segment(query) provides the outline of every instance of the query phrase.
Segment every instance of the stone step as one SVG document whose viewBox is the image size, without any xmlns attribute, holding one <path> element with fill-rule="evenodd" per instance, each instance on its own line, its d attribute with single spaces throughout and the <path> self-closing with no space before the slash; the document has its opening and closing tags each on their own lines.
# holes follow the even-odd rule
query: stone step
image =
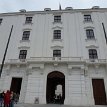
<svg viewBox="0 0 107 107">
<path fill-rule="evenodd" d="M 68 105 L 64 105 L 60 104 L 62 105 L 58 104 L 15 104 L 14 107 L 107 107 L 107 105 L 101 105 L 87 106 L 76 106 Z"/>
</svg>

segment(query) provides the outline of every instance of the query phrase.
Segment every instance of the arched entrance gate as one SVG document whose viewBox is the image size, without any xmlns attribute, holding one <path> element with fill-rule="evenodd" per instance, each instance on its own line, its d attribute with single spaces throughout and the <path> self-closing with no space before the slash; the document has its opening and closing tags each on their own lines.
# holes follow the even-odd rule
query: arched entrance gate
<svg viewBox="0 0 107 107">
<path fill-rule="evenodd" d="M 64 103 L 65 95 L 65 77 L 63 73 L 56 71 L 54 71 L 50 73 L 47 75 L 47 83 L 46 96 L 46 100 L 48 104 L 51 103 L 55 104 L 53 103 L 59 103 L 63 104 Z"/>
</svg>

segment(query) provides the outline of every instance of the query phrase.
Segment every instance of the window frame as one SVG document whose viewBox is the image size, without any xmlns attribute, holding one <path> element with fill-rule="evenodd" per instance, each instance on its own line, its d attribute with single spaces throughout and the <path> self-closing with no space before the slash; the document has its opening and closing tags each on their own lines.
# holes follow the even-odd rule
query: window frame
<svg viewBox="0 0 107 107">
<path fill-rule="evenodd" d="M 98 54 L 96 49 L 90 49 L 88 50 L 89 54 L 89 59 L 98 59 Z"/>
<path fill-rule="evenodd" d="M 28 30 L 24 31 L 23 32 L 22 40 L 29 40 L 30 35 L 30 31 Z M 29 32 L 29 33 L 28 34 L 28 32 Z"/>
<path fill-rule="evenodd" d="M 86 14 L 85 16 L 84 14 L 84 21 L 87 22 L 92 22 L 92 19 L 90 14 Z"/>
<path fill-rule="evenodd" d="M 61 38 L 61 30 L 54 30 L 53 33 L 53 39 L 57 39 L 60 40 Z"/>
<path fill-rule="evenodd" d="M 90 28 L 91 29 L 86 29 L 86 33 L 87 39 L 95 39 L 94 30 Z"/>
<path fill-rule="evenodd" d="M 26 59 L 27 54 L 27 50 L 20 50 L 19 55 L 19 59 Z"/>
<path fill-rule="evenodd" d="M 61 15 L 54 15 L 54 22 L 57 22 L 55 23 L 61 22 Z"/>
<path fill-rule="evenodd" d="M 60 49 L 57 49 L 53 50 L 53 57 L 61 57 L 61 50 Z"/>
<path fill-rule="evenodd" d="M 30 17 L 26 17 L 25 24 L 29 24 L 33 22 L 32 21 L 33 17 L 29 16 Z"/>
</svg>

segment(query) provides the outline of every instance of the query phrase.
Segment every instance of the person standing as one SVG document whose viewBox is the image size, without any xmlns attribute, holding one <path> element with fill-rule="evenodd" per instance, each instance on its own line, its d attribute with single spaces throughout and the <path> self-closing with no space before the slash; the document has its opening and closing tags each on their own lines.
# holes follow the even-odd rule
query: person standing
<svg viewBox="0 0 107 107">
<path fill-rule="evenodd" d="M 0 93 L 0 107 L 2 107 L 2 93 Z"/>
<path fill-rule="evenodd" d="M 14 107 L 14 101 L 15 95 L 13 91 L 12 91 L 10 95 L 10 106 L 8 107 Z"/>
<path fill-rule="evenodd" d="M 10 91 L 8 89 L 4 96 L 4 107 L 9 107 L 10 103 Z"/>
<path fill-rule="evenodd" d="M 4 102 L 4 93 L 5 95 L 4 90 L 1 94 L 0 92 L 0 107 L 2 107 Z"/>
</svg>

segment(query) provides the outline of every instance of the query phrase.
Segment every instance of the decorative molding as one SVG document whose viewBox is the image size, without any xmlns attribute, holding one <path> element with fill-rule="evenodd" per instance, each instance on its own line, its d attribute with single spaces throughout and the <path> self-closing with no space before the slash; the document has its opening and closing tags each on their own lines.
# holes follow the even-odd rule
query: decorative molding
<svg viewBox="0 0 107 107">
<path fill-rule="evenodd" d="M 97 64 L 93 66 L 95 66 L 95 73 L 98 74 L 99 66 L 101 65 Z"/>
<path fill-rule="evenodd" d="M 90 45 L 86 46 L 86 48 L 94 49 L 99 48 L 97 45 Z"/>
<path fill-rule="evenodd" d="M 44 73 L 44 64 L 41 64 L 40 68 L 41 72 L 40 74 L 43 75 Z"/>
<path fill-rule="evenodd" d="M 42 74 L 44 73 L 44 64 L 30 64 L 28 67 L 27 71 L 27 75 L 31 75 L 34 70 L 39 70 L 41 75 Z"/>
<path fill-rule="evenodd" d="M 33 29 L 29 28 L 24 28 L 23 31 L 31 31 Z"/>
<path fill-rule="evenodd" d="M 85 40 L 86 42 L 91 41 L 92 43 L 92 41 L 96 42 L 98 40 L 95 38 L 90 38 L 92 39 L 86 38 Z"/>
<path fill-rule="evenodd" d="M 84 27 L 85 30 L 90 29 L 95 29 L 95 27 L 93 26 L 86 26 L 88 27 Z"/>
<path fill-rule="evenodd" d="M 31 47 L 25 46 L 22 46 L 18 47 L 18 49 L 29 49 Z"/>
<path fill-rule="evenodd" d="M 58 63 L 53 63 L 54 67 L 58 66 Z"/>
<path fill-rule="evenodd" d="M 99 69 L 99 66 L 101 65 L 97 64 L 95 65 L 94 65 L 96 69 Z"/>
<path fill-rule="evenodd" d="M 91 15 L 92 11 L 91 12 L 89 8 L 89 12 L 88 10 L 86 11 L 82 11 L 81 13 L 85 15 Z"/>
<path fill-rule="evenodd" d="M 32 70 L 28 69 L 26 71 L 26 75 L 32 75 Z"/>
<path fill-rule="evenodd" d="M 62 12 L 56 11 L 58 12 L 54 12 L 53 14 L 54 16 L 57 15 L 62 15 L 64 13 Z"/>
<path fill-rule="evenodd" d="M 84 74 L 83 70 L 84 72 L 84 66 L 80 65 L 68 65 L 68 74 L 71 75 L 72 70 L 77 70 L 75 69 L 81 70 L 81 73 Z"/>
<path fill-rule="evenodd" d="M 32 23 L 23 23 L 23 25 L 33 26 L 31 25 L 34 23 L 30 22 Z M 29 29 L 29 28 L 28 27 L 28 29 Z"/>
<path fill-rule="evenodd" d="M 29 40 L 20 40 L 20 43 L 26 42 L 29 43 L 31 41 Z"/>
<path fill-rule="evenodd" d="M 32 17 L 36 14 L 29 13 L 25 13 L 25 16 L 28 17 Z"/>
<path fill-rule="evenodd" d="M 57 42 L 55 41 L 61 42 L 64 40 L 62 39 L 52 39 L 52 42 Z"/>
<path fill-rule="evenodd" d="M 64 27 L 56 26 L 51 29 L 58 30 L 60 30 Z"/>
<path fill-rule="evenodd" d="M 85 66 L 84 73 L 85 76 L 88 76 L 88 68 L 89 67 Z"/>
<path fill-rule="evenodd" d="M 50 47 L 54 50 L 55 49 L 62 49 L 64 47 L 62 46 L 54 45 L 56 46 L 52 46 Z"/>
<path fill-rule="evenodd" d="M 62 24 L 62 21 L 58 22 L 53 22 L 53 24 Z"/>
<path fill-rule="evenodd" d="M 10 70 L 8 68 L 6 71 L 6 75 L 10 75 Z"/>
<path fill-rule="evenodd" d="M 15 65 L 18 67 L 16 68 L 20 68 L 20 65 L 19 64 Z"/>
</svg>

